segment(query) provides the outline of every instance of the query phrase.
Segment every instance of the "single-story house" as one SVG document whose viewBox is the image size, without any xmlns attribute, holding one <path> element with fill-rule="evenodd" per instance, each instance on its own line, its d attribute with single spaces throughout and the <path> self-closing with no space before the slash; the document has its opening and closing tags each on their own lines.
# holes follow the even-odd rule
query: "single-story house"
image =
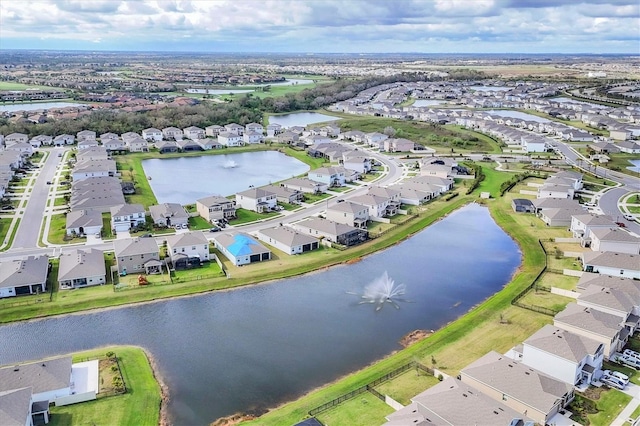
<svg viewBox="0 0 640 426">
<path fill-rule="evenodd" d="M 581 259 L 583 264 L 583 270 L 586 272 L 593 272 L 607 275 L 640 280 L 640 255 L 636 255 L 624 253 L 610 252 L 592 252 L 587 251 L 582 253 Z"/>
<path fill-rule="evenodd" d="M 513 199 L 511 204 L 514 212 L 532 213 L 535 211 L 535 207 L 530 199 L 521 199 L 515 198 L 517 199 Z"/>
<path fill-rule="evenodd" d="M 92 235 L 101 233 L 103 225 L 102 219 L 102 215 L 99 211 L 91 210 L 75 210 L 68 213 L 66 217 L 66 235 Z"/>
<path fill-rule="evenodd" d="M 183 206 L 177 203 L 165 203 L 158 205 L 153 205 L 149 207 L 149 211 L 155 225 L 162 227 L 172 227 L 178 225 L 182 226 L 188 224 L 189 215 L 186 211 Z"/>
<path fill-rule="evenodd" d="M 236 266 L 240 266 L 256 262 L 270 260 L 271 258 L 271 251 L 256 240 L 251 236 L 245 233 L 237 232 L 224 232 L 216 235 L 213 239 L 216 248 Z"/>
<path fill-rule="evenodd" d="M 60 256 L 59 262 L 58 281 L 61 289 L 69 289 L 97 285 L 101 285 L 106 283 L 106 269 L 103 251 L 89 248 L 87 249 L 76 249 L 63 252 Z"/>
<path fill-rule="evenodd" d="M 259 240 L 271 245 L 289 255 L 304 253 L 319 248 L 319 241 L 318 239 L 307 234 L 302 234 L 287 226 L 278 226 L 278 227 L 263 229 L 259 231 L 257 235 Z"/>
<path fill-rule="evenodd" d="M 46 289 L 47 278 L 49 269 L 49 262 L 47 256 L 28 256 L 20 259 L 4 260 L 0 260 L 0 298 L 11 297 L 22 295 L 31 294 L 44 293 Z"/>
<path fill-rule="evenodd" d="M 325 193 L 328 189 L 328 184 L 311 180 L 306 178 L 291 178 L 280 183 L 280 185 L 288 189 L 295 190 L 305 193 L 314 194 L 318 194 Z"/>
</svg>

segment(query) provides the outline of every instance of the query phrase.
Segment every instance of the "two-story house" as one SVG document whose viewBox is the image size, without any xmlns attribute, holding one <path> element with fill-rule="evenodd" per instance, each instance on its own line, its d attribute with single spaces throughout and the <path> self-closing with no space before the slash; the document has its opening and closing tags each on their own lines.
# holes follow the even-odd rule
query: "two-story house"
<svg viewBox="0 0 640 426">
<path fill-rule="evenodd" d="M 213 195 L 196 200 L 196 210 L 201 217 L 211 223 L 216 220 L 225 219 L 233 219 L 236 215 L 236 204 L 234 201 L 219 195 Z"/>
<path fill-rule="evenodd" d="M 145 211 L 144 207 L 140 204 L 123 204 L 121 205 L 110 207 L 111 219 L 111 229 L 117 233 L 129 231 L 132 228 L 145 224 L 146 220 Z"/>
<path fill-rule="evenodd" d="M 236 207 L 254 211 L 259 213 L 268 212 L 276 208 L 277 202 L 277 195 L 274 193 L 268 190 L 260 188 L 251 188 L 236 194 Z"/>
</svg>

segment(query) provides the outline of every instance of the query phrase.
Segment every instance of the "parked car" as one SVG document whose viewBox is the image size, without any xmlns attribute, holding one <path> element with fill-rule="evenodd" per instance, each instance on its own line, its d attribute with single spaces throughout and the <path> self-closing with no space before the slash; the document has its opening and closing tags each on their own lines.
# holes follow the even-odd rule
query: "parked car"
<svg viewBox="0 0 640 426">
<path fill-rule="evenodd" d="M 629 377 L 626 375 L 618 371 L 607 370 L 603 370 L 603 377 L 613 377 L 622 381 L 625 385 L 629 383 Z"/>
<path fill-rule="evenodd" d="M 636 369 L 640 368 L 640 359 L 627 355 L 623 355 L 620 357 L 618 357 L 618 362 L 622 363 L 626 365 L 635 369 Z"/>
<path fill-rule="evenodd" d="M 625 355 L 636 358 L 640 360 L 640 353 L 630 349 L 625 349 L 622 354 Z"/>
<path fill-rule="evenodd" d="M 188 229 L 188 224 L 184 223 L 186 224 L 182 224 L 181 227 L 183 229 Z"/>
<path fill-rule="evenodd" d="M 619 379 L 616 378 L 612 376 L 606 376 L 601 377 L 600 381 L 610 387 L 622 390 L 624 389 L 626 385 Z"/>
<path fill-rule="evenodd" d="M 217 227 L 213 227 L 209 229 L 209 232 L 216 232 L 220 231 L 220 228 L 216 226 Z"/>
<path fill-rule="evenodd" d="M 635 219 L 633 215 L 627 214 L 625 214 L 623 215 L 624 219 L 631 221 L 634 221 Z"/>
</svg>

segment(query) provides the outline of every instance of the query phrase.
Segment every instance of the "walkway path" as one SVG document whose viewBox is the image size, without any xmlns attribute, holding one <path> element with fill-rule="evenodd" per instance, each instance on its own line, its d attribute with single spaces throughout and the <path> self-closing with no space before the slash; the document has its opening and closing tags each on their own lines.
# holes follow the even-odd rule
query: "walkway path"
<svg viewBox="0 0 640 426">
<path fill-rule="evenodd" d="M 629 404 L 624 408 L 617 418 L 612 421 L 611 426 L 622 426 L 626 424 L 628 419 L 631 418 L 632 413 L 640 406 L 640 386 L 636 385 L 632 383 L 629 383 L 623 392 L 633 397 Z"/>
</svg>

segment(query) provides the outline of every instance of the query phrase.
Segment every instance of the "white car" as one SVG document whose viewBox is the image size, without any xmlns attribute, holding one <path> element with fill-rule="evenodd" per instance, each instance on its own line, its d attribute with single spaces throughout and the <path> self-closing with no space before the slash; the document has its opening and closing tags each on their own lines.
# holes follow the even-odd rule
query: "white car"
<svg viewBox="0 0 640 426">
<path fill-rule="evenodd" d="M 623 215 L 624 219 L 631 221 L 634 221 L 635 219 L 633 215 L 627 214 L 625 214 Z"/>
<path fill-rule="evenodd" d="M 622 390 L 624 389 L 626 385 L 620 380 L 612 376 L 604 376 L 600 378 L 600 381 L 610 387 Z"/>
<path fill-rule="evenodd" d="M 617 379 L 623 382 L 625 385 L 629 383 L 629 377 L 626 375 L 618 371 L 604 370 L 603 373 L 603 377 L 612 377 Z"/>
<path fill-rule="evenodd" d="M 618 361 L 626 365 L 636 369 L 640 368 L 640 359 L 627 355 L 622 355 L 622 356 L 618 358 Z"/>
<path fill-rule="evenodd" d="M 630 349 L 625 349 L 622 354 L 626 356 L 628 356 L 636 358 L 640 360 L 640 353 L 637 352 Z"/>
</svg>

